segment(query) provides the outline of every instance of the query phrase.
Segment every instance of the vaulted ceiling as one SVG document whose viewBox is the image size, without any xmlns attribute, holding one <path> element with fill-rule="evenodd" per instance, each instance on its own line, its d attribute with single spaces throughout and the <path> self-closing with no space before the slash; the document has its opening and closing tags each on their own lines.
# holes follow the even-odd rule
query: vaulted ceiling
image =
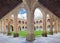
<svg viewBox="0 0 60 43">
<path fill-rule="evenodd" d="M 10 11 L 16 7 L 19 3 L 22 3 L 22 0 L 0 0 L 0 19 L 4 16 Z M 60 17 L 60 0 L 38 0 L 38 2 L 42 4 L 52 12 L 57 16 Z"/>
<path fill-rule="evenodd" d="M 0 19 L 4 16 L 10 11 L 16 7 L 19 3 L 22 3 L 22 0 L 0 0 Z"/>
<path fill-rule="evenodd" d="M 57 16 L 60 17 L 60 0 L 39 0 L 39 3 L 41 3 L 52 12 Z"/>
</svg>

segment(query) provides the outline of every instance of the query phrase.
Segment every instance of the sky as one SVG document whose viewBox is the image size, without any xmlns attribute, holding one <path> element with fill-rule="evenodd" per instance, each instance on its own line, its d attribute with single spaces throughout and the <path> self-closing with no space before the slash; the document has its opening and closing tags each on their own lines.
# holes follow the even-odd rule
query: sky
<svg viewBox="0 0 60 43">
<path fill-rule="evenodd" d="M 22 18 L 27 19 L 27 11 L 23 8 L 21 8 L 18 14 L 18 18 Z M 39 8 L 36 8 L 34 12 L 34 19 L 38 18 L 42 18 L 43 16 Z"/>
<path fill-rule="evenodd" d="M 18 18 L 25 19 L 27 19 L 27 11 L 23 8 L 21 8 L 18 14 Z M 36 8 L 34 12 L 34 19 L 44 18 L 43 17 L 43 15 L 40 9 L 38 8 Z M 48 16 L 48 15 L 47 14 L 47 16 Z"/>
</svg>

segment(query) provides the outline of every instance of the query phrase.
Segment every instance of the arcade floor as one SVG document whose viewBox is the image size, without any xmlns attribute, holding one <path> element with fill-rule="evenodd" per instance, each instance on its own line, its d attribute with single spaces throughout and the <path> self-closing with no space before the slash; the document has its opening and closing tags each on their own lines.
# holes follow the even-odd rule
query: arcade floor
<svg viewBox="0 0 60 43">
<path fill-rule="evenodd" d="M 32 42 L 30 42 L 26 41 L 26 38 L 20 37 L 15 38 L 11 36 L 7 36 L 0 33 L 0 43 L 60 43 L 60 33 L 52 35 L 48 35 L 48 37 L 40 37 L 34 38 L 36 39 Z"/>
</svg>

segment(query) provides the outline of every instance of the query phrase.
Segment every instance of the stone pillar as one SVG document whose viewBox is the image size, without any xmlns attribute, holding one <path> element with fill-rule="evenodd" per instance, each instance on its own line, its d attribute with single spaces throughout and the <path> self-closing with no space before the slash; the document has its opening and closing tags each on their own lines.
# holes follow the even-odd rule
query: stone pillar
<svg viewBox="0 0 60 43">
<path fill-rule="evenodd" d="M 47 15 L 43 14 L 43 32 L 42 36 L 47 37 L 46 25 L 46 16 Z"/>
<path fill-rule="evenodd" d="M 26 40 L 29 41 L 33 41 L 35 39 L 34 32 L 34 14 L 32 12 L 34 11 L 30 12 L 27 14 L 27 36 Z"/>
<path fill-rule="evenodd" d="M 0 21 L 0 34 L 1 32 L 1 19 Z"/>
<path fill-rule="evenodd" d="M 54 33 L 57 33 L 57 25 L 56 20 L 57 20 L 55 16 L 54 17 Z"/>
<path fill-rule="evenodd" d="M 2 19 L 0 22 L 0 26 L 1 32 L 2 34 Z"/>
<path fill-rule="evenodd" d="M 60 32 L 60 17 L 59 19 L 59 34 Z"/>
<path fill-rule="evenodd" d="M 1 19 L 1 33 L 3 33 L 3 21 Z"/>
<path fill-rule="evenodd" d="M 6 21 L 5 20 L 1 21 L 3 22 L 2 26 L 3 24 L 3 34 L 6 34 Z"/>
<path fill-rule="evenodd" d="M 58 26 L 57 31 L 60 32 L 60 28 L 59 17 L 57 20 L 57 28 Z"/>
<path fill-rule="evenodd" d="M 50 17 L 50 34 L 53 35 L 53 19 L 51 14 Z"/>
<path fill-rule="evenodd" d="M 18 13 L 15 13 L 14 16 L 14 37 L 18 37 L 19 36 L 18 31 Z"/>
<path fill-rule="evenodd" d="M 11 22 L 9 18 L 8 20 L 8 34 L 6 35 L 11 35 L 10 28 L 10 22 Z"/>
<path fill-rule="evenodd" d="M 59 34 L 60 32 L 60 17 L 59 20 L 59 27 L 58 25 L 59 29 Z"/>
</svg>

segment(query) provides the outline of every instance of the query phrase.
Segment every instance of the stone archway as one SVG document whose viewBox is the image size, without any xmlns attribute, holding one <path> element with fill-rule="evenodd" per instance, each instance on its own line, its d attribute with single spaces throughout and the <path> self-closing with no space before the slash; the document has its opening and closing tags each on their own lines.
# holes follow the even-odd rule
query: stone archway
<svg viewBox="0 0 60 43">
<path fill-rule="evenodd" d="M 43 15 L 43 34 L 42 35 L 46 37 L 47 37 L 46 25 L 46 12 L 43 6 L 41 5 L 37 2 L 36 2 L 33 7 L 33 11 L 37 8 L 39 8 L 41 11 Z M 45 21 L 45 22 L 44 23 L 44 21 Z"/>
<path fill-rule="evenodd" d="M 14 31 L 13 28 L 12 24 L 10 27 L 11 27 L 11 31 Z"/>
<path fill-rule="evenodd" d="M 21 27 L 19 25 L 18 27 L 19 31 L 21 31 Z"/>
<path fill-rule="evenodd" d="M 34 21 L 36 21 L 36 24 L 33 25 L 37 25 L 38 28 L 35 30 L 40 30 L 40 25 L 43 26 L 42 21 L 41 23 L 39 22 L 43 20 L 43 15 L 40 9 L 41 8 L 36 8 L 34 12 Z"/>
</svg>

